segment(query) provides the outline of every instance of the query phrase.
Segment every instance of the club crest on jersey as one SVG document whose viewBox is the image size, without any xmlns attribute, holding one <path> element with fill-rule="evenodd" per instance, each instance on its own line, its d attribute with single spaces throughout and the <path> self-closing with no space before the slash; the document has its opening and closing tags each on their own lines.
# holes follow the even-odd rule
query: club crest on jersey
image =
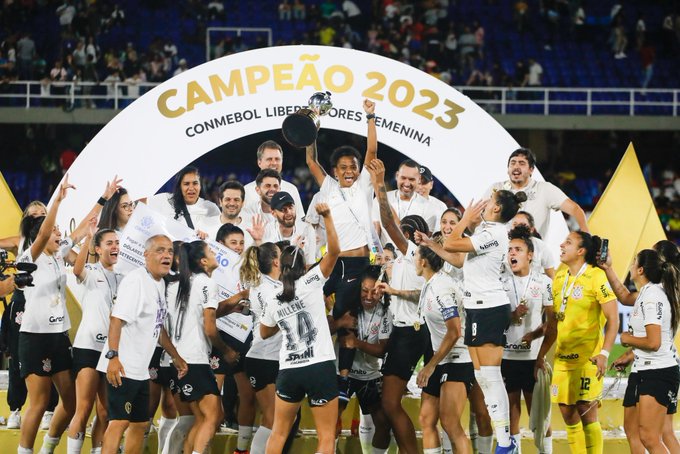
<svg viewBox="0 0 680 454">
<path fill-rule="evenodd" d="M 209 364 L 212 370 L 215 370 L 219 368 L 219 361 L 220 363 L 219 357 L 215 356 L 211 356 L 209 359 Z"/>
<path fill-rule="evenodd" d="M 379 330 L 379 325 L 376 324 L 376 325 L 371 326 L 370 330 L 370 334 L 373 335 L 377 334 Z"/>
<path fill-rule="evenodd" d="M 572 295 L 573 299 L 578 300 L 579 300 L 583 298 L 583 286 L 581 285 L 575 285 L 573 291 Z"/>
<path fill-rule="evenodd" d="M 530 294 L 532 298 L 538 298 L 540 295 L 540 289 L 536 286 L 532 286 L 530 289 Z"/>
<path fill-rule="evenodd" d="M 152 380 L 156 380 L 158 377 L 158 369 L 154 367 L 149 367 L 148 372 L 149 370 L 150 379 Z"/>
<path fill-rule="evenodd" d="M 48 373 L 52 370 L 51 359 L 47 358 L 42 360 L 42 367 L 43 371 Z"/>
<path fill-rule="evenodd" d="M 557 397 L 558 393 L 558 385 L 554 384 L 552 385 L 551 386 L 551 394 L 553 397 Z"/>
</svg>

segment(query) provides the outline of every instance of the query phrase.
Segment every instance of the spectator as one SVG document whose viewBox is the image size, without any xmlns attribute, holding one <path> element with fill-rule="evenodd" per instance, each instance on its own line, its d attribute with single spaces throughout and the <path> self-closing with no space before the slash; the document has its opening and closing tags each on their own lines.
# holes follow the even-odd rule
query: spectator
<svg viewBox="0 0 680 454">
<path fill-rule="evenodd" d="M 222 20 L 226 19 L 226 16 L 223 2 L 219 0 L 211 0 L 208 4 L 207 8 L 210 20 L 213 20 L 217 19 Z"/>
<path fill-rule="evenodd" d="M 528 3 L 524 0 L 518 0 L 514 6 L 514 19 L 517 29 L 518 33 L 524 33 L 527 28 L 529 23 L 528 14 Z"/>
<path fill-rule="evenodd" d="M 644 15 L 642 12 L 638 12 L 638 17 L 635 28 L 636 38 L 636 49 L 640 51 L 644 43 L 646 31 L 646 24 L 644 19 Z"/>
<path fill-rule="evenodd" d="M 321 4 L 320 6 L 321 16 L 326 19 L 330 18 L 333 13 L 337 10 L 337 6 L 333 0 L 324 0 Z"/>
<path fill-rule="evenodd" d="M 178 68 L 174 71 L 173 76 L 176 76 L 188 70 L 187 61 L 183 58 L 179 60 L 179 63 Z"/>
<path fill-rule="evenodd" d="M 123 9 L 121 9 L 119 4 L 115 4 L 112 11 L 110 16 L 109 23 L 110 27 L 121 26 L 125 25 L 125 13 Z"/>
<path fill-rule="evenodd" d="M 666 56 L 672 56 L 677 48 L 676 43 L 674 27 L 675 21 L 674 15 L 669 13 L 664 18 L 662 24 L 662 33 L 663 51 Z"/>
<path fill-rule="evenodd" d="M 326 20 L 323 26 L 319 29 L 319 38 L 320 44 L 325 45 L 330 45 L 334 40 L 336 33 L 336 31 Z"/>
<path fill-rule="evenodd" d="M 66 70 L 63 66 L 63 62 L 60 60 L 56 60 L 54 66 L 50 71 L 49 76 L 51 81 L 55 82 L 56 81 L 66 81 L 68 74 Z"/>
<path fill-rule="evenodd" d="M 614 58 L 619 59 L 626 58 L 625 50 L 628 42 L 627 35 L 623 18 L 621 15 L 617 15 L 615 25 L 613 29 L 613 46 Z"/>
<path fill-rule="evenodd" d="M 579 42 L 584 39 L 585 30 L 586 14 L 582 3 L 577 8 L 573 18 L 573 28 L 574 38 Z"/>
<path fill-rule="evenodd" d="M 460 62 L 461 70 L 465 70 L 466 68 L 473 69 L 475 60 L 477 48 L 477 40 L 474 34 L 473 35 L 469 26 L 465 26 L 463 32 L 458 40 L 458 44 L 460 51 Z"/>
<path fill-rule="evenodd" d="M 92 56 L 93 62 L 96 64 L 98 60 L 101 53 L 100 47 L 96 44 L 94 36 L 90 35 L 88 38 L 88 42 L 86 48 L 86 53 L 88 56 Z"/>
<path fill-rule="evenodd" d="M 36 55 L 36 48 L 35 43 L 31 38 L 30 33 L 25 33 L 21 39 L 17 43 L 17 62 L 19 77 L 22 80 L 33 80 L 33 61 Z"/>
<path fill-rule="evenodd" d="M 63 34 L 70 32 L 71 25 L 76 14 L 76 8 L 72 4 L 72 0 L 65 0 L 65 2 L 57 8 L 56 13 L 59 18 L 59 21 Z"/>
<path fill-rule="evenodd" d="M 164 73 L 169 74 L 173 67 L 177 66 L 177 61 L 178 49 L 172 40 L 168 38 L 165 42 L 163 47 L 164 67 Z"/>
<path fill-rule="evenodd" d="M 73 60 L 74 64 L 77 69 L 83 70 L 87 61 L 87 55 L 84 40 L 79 40 L 72 54 L 73 56 Z"/>
<path fill-rule="evenodd" d="M 165 80 L 166 76 L 164 69 L 165 66 L 163 57 L 159 54 L 156 54 L 153 59 L 150 63 L 150 81 L 155 82 L 161 82 Z"/>
<path fill-rule="evenodd" d="M 284 21 L 290 21 L 291 19 L 291 7 L 287 0 L 282 0 L 282 1 L 278 6 L 279 20 Z"/>
<path fill-rule="evenodd" d="M 353 30 L 357 31 L 361 30 L 362 21 L 361 19 L 362 15 L 361 11 L 357 5 L 353 0 L 344 0 L 342 4 L 342 10 L 347 22 Z"/>
<path fill-rule="evenodd" d="M 647 42 L 643 42 L 642 46 L 640 50 L 640 56 L 642 67 L 642 71 L 641 86 L 643 90 L 641 94 L 644 96 L 645 95 L 645 91 L 648 87 L 651 81 L 653 74 L 653 70 L 655 58 L 655 49 L 651 44 Z"/>
<path fill-rule="evenodd" d="M 122 82 L 121 74 L 119 70 L 113 70 L 103 81 L 106 86 L 107 92 L 107 100 L 111 101 L 117 96 L 115 95 L 121 96 L 123 95 L 122 91 L 123 87 L 119 85 L 117 86 L 115 85 Z M 118 91 L 116 94 L 116 87 Z"/>
<path fill-rule="evenodd" d="M 473 25 L 474 33 L 477 45 L 477 52 L 480 59 L 484 59 L 483 49 L 484 51 L 485 35 L 485 31 L 478 21 L 474 21 Z"/>
<path fill-rule="evenodd" d="M 306 18 L 306 8 L 304 2 L 303 4 L 301 0 L 294 0 L 292 7 L 293 17 L 296 20 L 305 20 Z"/>
<path fill-rule="evenodd" d="M 92 84 L 99 84 L 99 77 L 95 66 L 95 62 L 93 56 L 88 54 L 86 57 L 86 62 L 84 68 L 82 72 L 82 80 L 87 83 L 83 87 L 83 93 L 86 99 L 85 103 L 87 108 L 94 108 L 95 106 L 94 102 L 89 96 L 92 92 Z"/>
<path fill-rule="evenodd" d="M 542 85 L 542 81 L 543 69 L 541 65 L 537 61 L 533 59 L 528 59 L 528 71 L 526 75 L 525 82 L 523 85 L 527 85 L 530 87 L 537 87 Z"/>
<path fill-rule="evenodd" d="M 545 14 L 545 22 L 547 33 L 547 41 L 545 47 L 544 45 L 545 50 L 551 50 L 554 46 L 556 37 L 559 31 L 559 14 L 555 0 L 545 0 L 544 4 Z"/>
</svg>

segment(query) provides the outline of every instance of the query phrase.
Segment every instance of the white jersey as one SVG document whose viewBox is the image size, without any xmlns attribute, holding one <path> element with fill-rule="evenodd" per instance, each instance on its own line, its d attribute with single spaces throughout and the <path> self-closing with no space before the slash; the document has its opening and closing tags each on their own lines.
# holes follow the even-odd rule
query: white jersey
<svg viewBox="0 0 680 454">
<path fill-rule="evenodd" d="M 544 241 L 536 237 L 530 237 L 534 248 L 534 251 L 531 265 L 533 270 L 544 274 L 546 268 L 555 268 L 556 262 L 553 254 Z"/>
<path fill-rule="evenodd" d="M 176 303 L 178 288 L 178 281 L 166 283 L 166 290 L 167 312 L 164 327 L 170 339 L 174 341 L 174 323 L 176 319 L 178 310 Z M 160 367 L 172 367 L 170 355 L 164 350 L 160 359 Z"/>
<path fill-rule="evenodd" d="M 658 351 L 650 351 L 637 348 L 633 349 L 635 357 L 632 369 L 633 372 L 642 370 L 659 369 L 670 367 L 677 365 L 673 346 L 674 334 L 671 327 L 671 307 L 667 296 L 662 286 L 650 282 L 641 288 L 635 301 L 633 311 L 629 320 L 629 329 L 632 330 L 632 335 L 638 337 L 647 337 L 645 326 L 650 325 L 658 325 L 661 329 L 661 344 Z"/>
<path fill-rule="evenodd" d="M 463 267 L 464 281 L 464 304 L 466 309 L 483 309 L 501 306 L 509 303 L 501 281 L 509 242 L 506 228 L 504 224 L 492 222 L 482 222 L 470 238 L 475 251 L 467 253 Z"/>
<path fill-rule="evenodd" d="M 199 198 L 195 204 L 186 206 L 193 224 L 193 229 L 203 231 L 207 233 L 211 226 L 211 219 L 221 214 L 218 206 L 212 202 Z M 166 193 L 161 193 L 148 198 L 148 206 L 158 212 L 169 218 L 174 219 L 188 226 L 185 217 L 181 214 L 176 217 L 175 209 L 172 202 L 172 194 Z"/>
<path fill-rule="evenodd" d="M 85 289 L 81 302 L 82 312 L 82 318 L 72 346 L 76 348 L 93 350 L 101 352 L 108 336 L 110 315 L 112 306 L 115 302 L 120 282 L 123 278 L 122 274 L 107 270 L 99 263 L 94 264 L 86 264 L 79 280 L 84 285 Z"/>
<path fill-rule="evenodd" d="M 372 311 L 361 310 L 357 317 L 358 339 L 371 344 L 377 344 L 381 341 L 388 340 L 392 330 L 392 322 L 389 310 L 384 309 L 380 302 Z M 360 380 L 372 380 L 381 377 L 380 368 L 380 358 L 373 356 L 358 349 L 356 349 L 353 363 L 350 369 L 349 377 Z"/>
<path fill-rule="evenodd" d="M 436 216 L 436 220 L 434 228 L 430 231 L 435 232 L 440 230 L 440 223 L 442 214 L 448 209 L 447 205 L 442 201 L 435 197 L 430 194 L 426 199 L 429 206 L 428 213 L 435 214 Z"/>
<path fill-rule="evenodd" d="M 208 234 L 208 238 L 217 242 L 217 233 L 224 223 L 222 221 L 220 216 L 216 216 L 208 219 L 205 224 L 206 230 L 203 230 Z M 239 224 L 233 224 L 242 230 L 244 235 L 244 250 L 251 246 L 255 242 L 247 229 L 252 226 L 252 217 L 248 219 L 242 216 Z"/>
<path fill-rule="evenodd" d="M 335 227 L 339 241 L 341 251 L 349 251 L 367 245 L 370 249 L 373 244 L 371 217 L 371 208 L 373 201 L 373 189 L 368 171 L 364 168 L 361 172 L 359 177 L 349 188 L 342 188 L 337 180 L 328 175 L 324 178 L 319 192 L 320 196 L 319 201 L 327 203 L 331 210 Z"/>
<path fill-rule="evenodd" d="M 417 247 L 413 242 L 409 241 L 406 254 L 398 256 L 394 261 L 392 268 L 392 277 L 389 285 L 393 288 L 399 290 L 421 290 L 425 282 L 424 278 L 416 274 L 414 260 Z M 392 295 L 389 309 L 393 317 L 393 325 L 397 327 L 414 326 L 415 323 L 422 323 L 423 319 L 418 315 L 418 303 Z"/>
<path fill-rule="evenodd" d="M 317 250 L 316 241 L 316 234 L 312 225 L 298 219 L 297 218 L 291 236 L 284 236 L 281 232 L 279 222 L 275 221 L 266 225 L 263 237 L 261 242 L 271 242 L 276 243 L 282 241 L 289 241 L 291 245 L 297 245 L 299 238 L 303 243 L 303 248 L 306 266 L 310 266 L 316 262 L 316 254 Z"/>
<path fill-rule="evenodd" d="M 175 316 L 173 334 L 171 339 L 181 357 L 189 364 L 209 364 L 209 357 L 212 347 L 210 339 L 206 336 L 204 328 L 204 309 L 217 309 L 219 303 L 217 285 L 206 273 L 198 273 L 191 276 L 191 289 L 185 310 L 183 314 L 178 310 L 173 311 L 178 315 Z"/>
<path fill-rule="evenodd" d="M 258 359 L 278 361 L 279 355 L 281 348 L 282 336 L 281 331 L 266 339 L 262 339 L 259 326 L 268 305 L 275 305 L 278 303 L 276 296 L 282 291 L 282 283 L 266 275 L 262 275 L 260 284 L 250 288 L 249 298 L 250 302 L 250 311 L 253 321 L 253 338 L 251 346 L 245 357 Z"/>
<path fill-rule="evenodd" d="M 121 282 L 119 289 L 116 303 L 113 307 L 111 316 L 123 320 L 118 350 L 120 361 L 125 370 L 126 377 L 135 380 L 146 380 L 150 378 L 148 366 L 155 349 L 166 317 L 167 307 L 165 292 L 165 282 L 162 278 L 156 282 L 144 266 L 129 272 Z M 110 349 L 107 338 L 96 369 L 101 372 L 106 372 L 109 360 L 105 358 L 105 353 Z"/>
<path fill-rule="evenodd" d="M 292 197 L 294 201 L 296 209 L 297 218 L 302 220 L 305 216 L 305 211 L 299 193 L 297 186 L 285 180 L 281 180 L 280 186 L 280 190 L 289 193 Z M 252 181 L 244 186 L 245 194 L 244 206 L 245 206 L 254 202 L 260 202 L 260 197 L 256 191 L 256 182 Z"/>
<path fill-rule="evenodd" d="M 495 183 L 486 191 L 485 196 L 486 200 L 490 197 L 494 190 L 508 190 L 514 193 L 520 192 L 525 192 L 528 200 L 520 204 L 520 210 L 529 212 L 534 217 L 536 229 L 542 237 L 546 238 L 549 228 L 551 210 L 560 210 L 561 205 L 568 199 L 567 195 L 560 189 L 551 183 L 544 181 L 538 181 L 531 179 L 525 188 L 514 189 L 509 180 Z"/>
<path fill-rule="evenodd" d="M 520 301 L 525 301 L 529 309 L 519 325 L 512 322 L 506 332 L 506 343 L 504 347 L 503 359 L 514 360 L 536 360 L 543 338 L 534 339 L 530 345 L 523 345 L 521 341 L 522 337 L 529 332 L 536 330 L 543 322 L 542 318 L 543 308 L 549 306 L 553 306 L 552 281 L 549 277 L 532 269 L 527 276 L 521 277 L 512 275 L 508 276 L 504 283 L 505 289 L 511 304 L 511 309 L 515 311 Z"/>
<path fill-rule="evenodd" d="M 438 364 L 455 363 L 470 363 L 471 359 L 467 348 L 464 344 L 464 311 L 461 303 L 456 297 L 457 293 L 454 280 L 442 270 L 432 276 L 430 280 L 426 282 L 422 289 L 419 304 L 419 311 L 423 316 L 429 330 L 432 347 L 435 352 L 439 349 L 447 332 L 446 321 L 457 317 L 461 318 L 461 335 L 451 349 Z"/>
<path fill-rule="evenodd" d="M 431 232 L 434 232 L 440 222 L 441 212 L 428 202 L 429 201 L 415 192 L 409 201 L 401 200 L 397 189 L 387 192 L 387 199 L 390 205 L 395 211 L 399 220 L 403 219 L 406 215 L 419 215 L 425 220 Z M 376 202 L 373 207 L 372 213 L 372 217 L 375 222 L 380 222 L 379 204 Z"/>
<path fill-rule="evenodd" d="M 52 256 L 42 253 L 34 262 L 31 255 L 30 246 L 18 257 L 17 262 L 34 263 L 38 268 L 32 273 L 33 279 L 33 286 L 28 286 L 23 289 L 26 301 L 20 332 L 37 333 L 61 333 L 69 330 L 71 325 L 66 305 L 66 287 L 67 279 L 66 275 L 64 257 L 70 250 L 73 244 L 70 239 L 65 239 L 59 248 Z"/>
<path fill-rule="evenodd" d="M 279 358 L 279 366 L 280 370 L 302 367 L 327 361 L 335 360 L 334 350 L 327 319 L 323 294 L 323 286 L 327 280 L 317 265 L 296 281 L 295 286 L 295 298 L 289 302 L 276 301 L 266 306 L 261 323 L 271 327 L 278 325 L 283 335 Z"/>
<path fill-rule="evenodd" d="M 241 212 L 241 217 L 244 219 L 248 219 L 252 224 L 252 219 L 256 216 L 260 215 L 265 225 L 275 222 L 276 220 L 274 216 L 271 212 L 267 213 L 263 211 L 262 207 L 262 203 L 260 199 L 250 202 L 244 205 L 244 207 Z"/>
</svg>

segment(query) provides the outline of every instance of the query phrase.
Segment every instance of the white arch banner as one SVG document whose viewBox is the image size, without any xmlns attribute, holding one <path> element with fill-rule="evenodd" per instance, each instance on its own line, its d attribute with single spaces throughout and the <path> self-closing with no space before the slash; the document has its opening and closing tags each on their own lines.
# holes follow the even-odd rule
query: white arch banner
<svg viewBox="0 0 680 454">
<path fill-rule="evenodd" d="M 315 91 L 331 91 L 334 109 L 321 120 L 321 127 L 366 135 L 365 115 L 361 106 L 364 97 L 376 101 L 378 140 L 430 168 L 434 175 L 464 204 L 481 196 L 491 183 L 507 179 L 507 156 L 519 146 L 506 130 L 474 102 L 450 86 L 419 70 L 394 60 L 361 51 L 326 46 L 286 46 L 260 49 L 227 56 L 201 65 L 179 75 L 151 90 L 122 111 L 97 134 L 76 160 L 69 171 L 70 180 L 78 188 L 62 203 L 58 221 L 64 226 L 83 217 L 99 196 L 106 180 L 116 174 L 125 179 L 123 183 L 133 199 L 151 196 L 182 167 L 219 146 L 239 138 L 266 130 L 279 129 L 285 117 L 306 103 Z M 549 238 L 558 243 L 567 234 L 566 224 L 559 213 L 554 213 Z M 239 155 L 247 165 L 255 165 L 255 150 L 238 150 Z M 543 179 L 537 169 L 533 178 Z M 323 155 L 331 150 L 318 150 Z M 281 134 L 271 139 L 281 140 Z"/>
</svg>

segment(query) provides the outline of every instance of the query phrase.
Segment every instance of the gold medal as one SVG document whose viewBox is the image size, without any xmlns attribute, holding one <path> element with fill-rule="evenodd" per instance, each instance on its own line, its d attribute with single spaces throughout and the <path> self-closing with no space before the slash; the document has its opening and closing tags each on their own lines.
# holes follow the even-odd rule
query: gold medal
<svg viewBox="0 0 680 454">
<path fill-rule="evenodd" d="M 413 323 L 413 328 L 414 326 L 415 331 L 419 331 L 421 326 L 421 323 L 418 321 L 417 321 Z"/>
<path fill-rule="evenodd" d="M 565 317 L 565 313 L 563 312 L 559 312 L 555 314 L 555 318 L 559 321 L 564 321 Z"/>
</svg>

